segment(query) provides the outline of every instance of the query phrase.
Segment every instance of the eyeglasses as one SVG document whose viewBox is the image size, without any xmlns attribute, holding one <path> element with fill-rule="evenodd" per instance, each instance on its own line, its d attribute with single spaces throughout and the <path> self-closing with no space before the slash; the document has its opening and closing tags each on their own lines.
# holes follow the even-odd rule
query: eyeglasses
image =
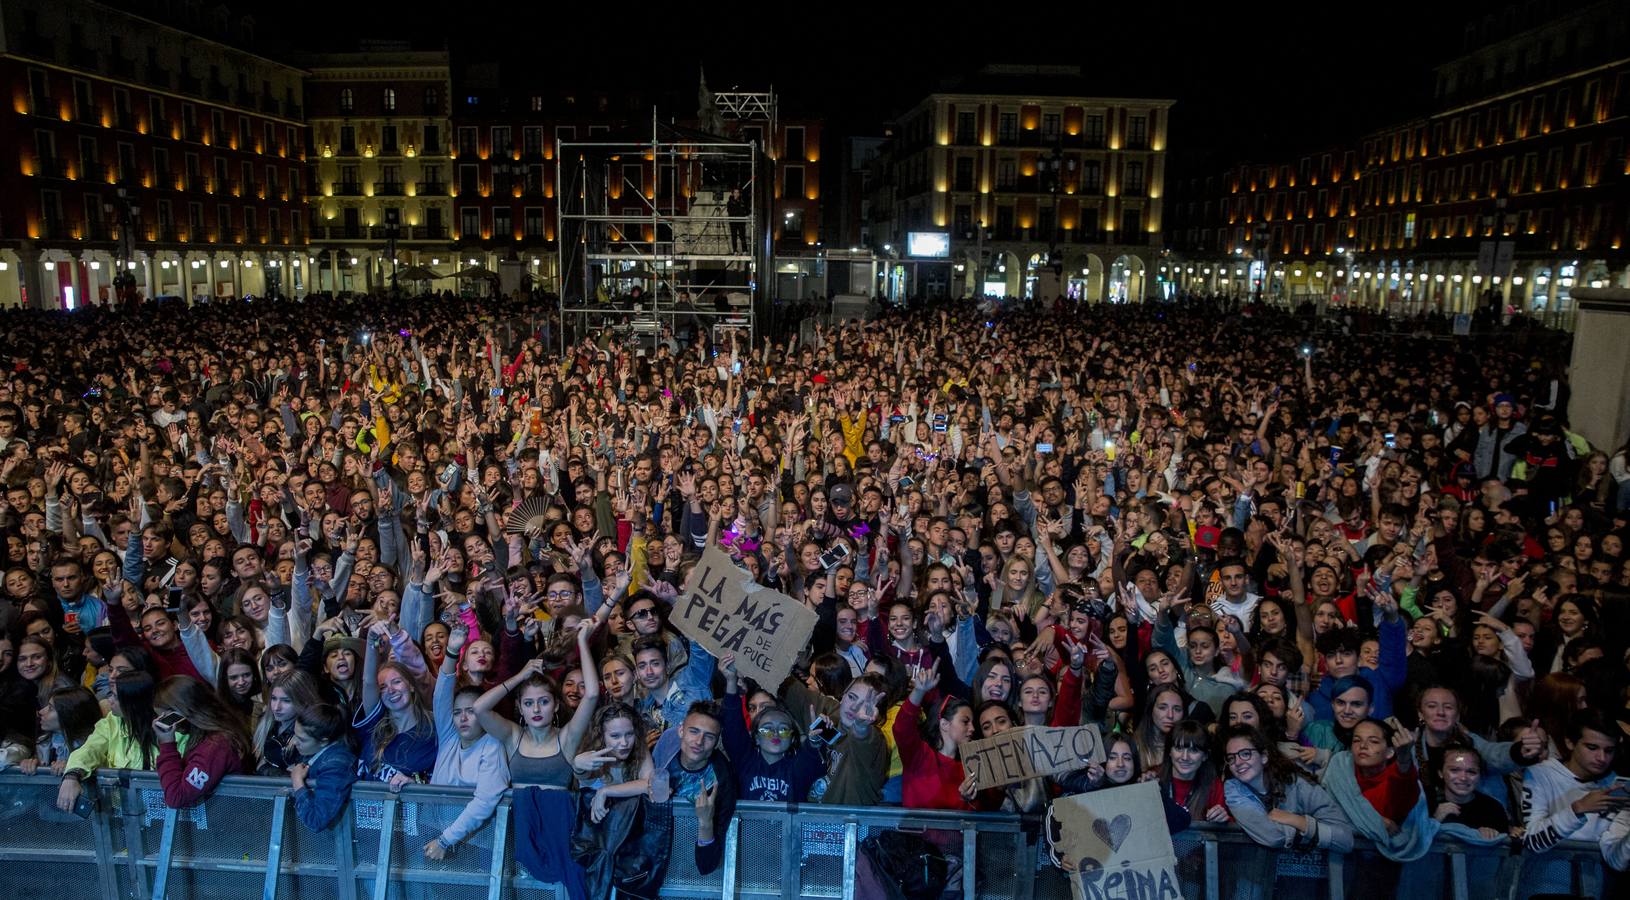
<svg viewBox="0 0 1630 900">
<path fill-rule="evenodd" d="M 647 607 L 630 613 L 629 618 L 634 619 L 640 619 L 654 616 L 655 612 L 653 608 Z"/>
<path fill-rule="evenodd" d="M 1231 766 L 1235 761 L 1247 762 L 1255 757 L 1260 752 L 1254 748 L 1247 748 L 1236 752 L 1224 754 L 1224 763 Z"/>
<path fill-rule="evenodd" d="M 785 738 L 793 734 L 795 729 L 791 726 L 786 724 L 770 725 L 766 724 L 758 727 L 757 732 L 760 736 Z"/>
<path fill-rule="evenodd" d="M 576 595 L 574 591 L 567 590 L 565 591 L 555 591 L 547 592 L 545 596 L 549 599 L 561 599 L 568 600 L 573 599 Z"/>
</svg>

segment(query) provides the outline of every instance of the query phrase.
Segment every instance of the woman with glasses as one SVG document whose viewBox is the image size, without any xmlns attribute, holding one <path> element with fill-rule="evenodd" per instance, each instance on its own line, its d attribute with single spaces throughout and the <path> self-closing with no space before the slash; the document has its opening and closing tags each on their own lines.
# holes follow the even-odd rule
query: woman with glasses
<svg viewBox="0 0 1630 900">
<path fill-rule="evenodd" d="M 728 653 L 719 658 L 718 667 L 725 680 L 725 694 L 721 707 L 721 740 L 737 775 L 740 799 L 782 803 L 803 801 L 817 779 L 826 774 L 825 765 L 817 748 L 801 740 L 801 734 L 791 714 L 779 702 L 767 705 L 748 718 L 738 690 L 740 681 L 733 654 Z"/>
<path fill-rule="evenodd" d="M 1322 787 L 1307 779 L 1285 756 L 1271 752 L 1270 742 L 1260 729 L 1241 725 L 1225 729 L 1221 738 L 1228 778 L 1224 790 L 1228 811 L 1253 840 L 1267 847 L 1305 849 L 1321 847 L 1345 853 L 1353 847 L 1353 829 L 1342 812 Z"/>
</svg>

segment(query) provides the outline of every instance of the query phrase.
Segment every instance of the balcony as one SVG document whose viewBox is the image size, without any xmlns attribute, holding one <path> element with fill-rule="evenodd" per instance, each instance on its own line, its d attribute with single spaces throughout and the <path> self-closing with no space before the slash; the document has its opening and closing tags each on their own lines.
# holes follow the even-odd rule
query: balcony
<svg viewBox="0 0 1630 900">
<path fill-rule="evenodd" d="M 114 120 L 114 124 L 117 129 L 132 132 L 136 130 L 136 120 L 133 111 L 126 109 L 115 110 Z"/>
<path fill-rule="evenodd" d="M 86 222 L 82 230 L 82 239 L 88 241 L 109 242 L 116 239 L 115 232 L 108 222 L 99 220 Z"/>
<path fill-rule="evenodd" d="M 189 142 L 202 144 L 205 143 L 205 132 L 200 124 L 195 122 L 183 125 L 183 139 Z"/>
<path fill-rule="evenodd" d="M 100 125 L 101 121 L 100 113 L 94 104 L 86 105 L 81 105 L 76 102 L 76 121 L 82 124 Z"/>
<path fill-rule="evenodd" d="M 121 168 L 117 177 L 117 185 L 125 187 L 142 187 L 142 175 L 139 167 L 133 166 L 127 169 Z"/>
<path fill-rule="evenodd" d="M 80 167 L 79 177 L 80 181 L 93 182 L 100 184 L 108 182 L 112 172 L 111 167 L 97 163 L 87 163 Z"/>
<path fill-rule="evenodd" d="M 444 225 L 420 225 L 403 227 L 401 240 L 416 241 L 448 240 L 448 228 Z"/>
<path fill-rule="evenodd" d="M 114 56 L 109 61 L 109 73 L 115 77 L 133 81 L 136 77 L 136 61 L 122 56 Z"/>
<path fill-rule="evenodd" d="M 1122 192 L 1122 197 L 1145 197 L 1147 194 L 1147 186 L 1143 184 L 1127 185 Z"/>
<path fill-rule="evenodd" d="M 374 196 L 402 196 L 404 192 L 404 185 L 400 182 L 377 182 L 374 186 Z"/>
<path fill-rule="evenodd" d="M 285 234 L 281 229 L 270 229 L 267 233 L 267 243 L 275 245 L 282 245 L 286 243 Z"/>
<path fill-rule="evenodd" d="M 439 156 L 443 155 L 443 149 L 438 141 L 425 143 L 419 150 L 419 156 Z"/>
<path fill-rule="evenodd" d="M 173 89 L 175 82 L 175 73 L 169 69 L 161 66 L 148 66 L 145 73 L 145 81 L 151 85 L 166 90 Z"/>
<path fill-rule="evenodd" d="M 189 73 L 182 72 L 176 81 L 180 92 L 195 95 L 203 95 L 203 82 L 201 78 L 192 75 Z"/>
<path fill-rule="evenodd" d="M 52 178 L 67 178 L 65 160 L 54 157 L 39 157 L 36 162 L 34 173 L 37 177 Z"/>
<path fill-rule="evenodd" d="M 207 95 L 208 99 L 221 103 L 232 103 L 232 90 L 228 87 L 218 82 L 211 82 L 208 86 Z"/>
<path fill-rule="evenodd" d="M 152 240 L 156 242 L 169 243 L 179 243 L 181 239 L 180 233 L 173 224 L 160 224 L 152 233 Z M 196 233 L 202 233 L 202 227 L 194 229 Z"/>
<path fill-rule="evenodd" d="M 55 119 L 58 115 L 58 107 L 53 98 L 47 94 L 31 94 L 29 108 L 30 114 Z"/>
<path fill-rule="evenodd" d="M 354 182 L 336 182 L 333 187 L 333 192 L 335 196 L 360 196 L 362 193 L 362 187 L 360 183 Z"/>
<path fill-rule="evenodd" d="M 416 182 L 416 196 L 427 197 L 439 197 L 446 196 L 448 191 L 448 187 L 446 183 L 438 181 L 428 182 Z"/>
</svg>

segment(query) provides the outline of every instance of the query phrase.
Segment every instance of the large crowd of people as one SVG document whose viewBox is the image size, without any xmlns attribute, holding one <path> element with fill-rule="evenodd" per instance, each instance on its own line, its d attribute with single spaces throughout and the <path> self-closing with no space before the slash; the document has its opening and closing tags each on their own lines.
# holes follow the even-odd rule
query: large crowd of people
<svg viewBox="0 0 1630 900">
<path fill-rule="evenodd" d="M 1440 832 L 1543 854 L 1561 840 L 1595 842 L 1615 870 L 1630 858 L 1630 567 L 1626 446 L 1594 448 L 1571 430 L 1557 335 L 1521 341 L 1317 331 L 1307 317 L 1189 303 L 1047 308 L 946 302 L 772 338 L 706 333 L 632 343 L 610 327 L 573 336 L 566 351 L 546 305 L 442 296 L 0 313 L 0 536 L 0 738 L 4 764 L 60 782 L 55 806 L 71 811 L 102 768 L 155 770 L 169 806 L 198 805 L 230 774 L 284 780 L 303 828 L 333 828 L 356 781 L 471 787 L 472 799 L 421 848 L 430 861 L 457 854 L 513 788 L 516 857 L 576 896 L 655 895 L 661 883 L 674 804 L 696 810 L 695 866 L 713 871 L 738 800 L 1040 813 L 1057 797 L 1156 780 L 1172 827 L 1232 822 L 1267 847 L 1348 850 L 1360 836 L 1392 860 L 1416 859 Z M 669 623 L 701 553 L 725 550 L 760 584 L 807 604 L 819 622 L 784 684 L 759 684 Z M 984 787 L 962 767 L 958 747 L 1018 726 L 1081 724 L 1100 728 L 1106 757 L 1040 780 Z"/>
</svg>

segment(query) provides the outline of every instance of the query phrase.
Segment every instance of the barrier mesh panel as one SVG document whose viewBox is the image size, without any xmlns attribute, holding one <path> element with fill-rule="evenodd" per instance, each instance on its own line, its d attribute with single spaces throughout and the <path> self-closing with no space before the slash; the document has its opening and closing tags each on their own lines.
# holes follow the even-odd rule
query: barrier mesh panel
<svg viewBox="0 0 1630 900">
<path fill-rule="evenodd" d="M 779 897 L 783 892 L 781 881 L 784 834 L 781 821 L 757 818 L 741 818 L 738 829 L 739 835 L 737 857 L 737 887 L 740 894 L 763 894 Z M 796 886 L 786 885 L 785 894 L 796 895 Z M 841 855 L 841 837 L 838 851 Z"/>
<path fill-rule="evenodd" d="M 976 841 L 975 896 L 1010 897 L 1017 896 L 1020 889 L 1022 867 L 1035 868 L 1035 854 L 1029 850 L 1022 832 L 991 831 L 978 831 Z"/>
</svg>

